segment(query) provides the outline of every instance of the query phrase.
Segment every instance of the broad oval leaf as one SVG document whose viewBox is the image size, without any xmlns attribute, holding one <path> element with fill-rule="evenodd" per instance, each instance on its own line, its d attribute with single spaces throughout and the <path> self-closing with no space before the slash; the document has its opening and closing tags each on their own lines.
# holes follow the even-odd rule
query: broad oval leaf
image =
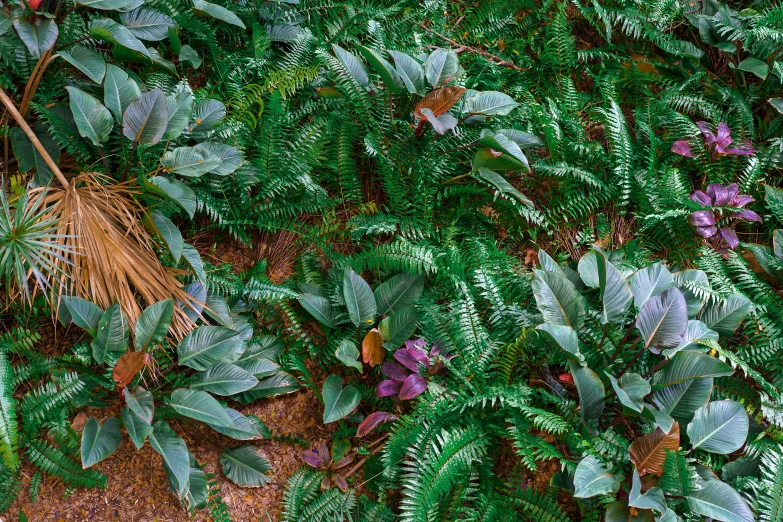
<svg viewBox="0 0 783 522">
<path fill-rule="evenodd" d="M 221 166 L 222 160 L 211 155 L 208 150 L 202 148 L 188 147 L 179 147 L 168 151 L 159 159 L 166 172 L 188 177 L 199 177 Z"/>
<path fill-rule="evenodd" d="M 660 353 L 662 349 L 677 347 L 682 340 L 687 328 L 688 317 L 687 312 L 687 304 L 681 291 L 676 288 L 672 288 L 659 295 L 650 297 L 642 307 L 637 317 L 636 326 L 641 333 L 644 340 L 644 347 L 655 353 Z"/>
<path fill-rule="evenodd" d="M 69 94 L 70 106 L 79 134 L 89 140 L 96 146 L 100 147 L 102 143 L 106 141 L 113 126 L 113 119 L 108 109 L 100 103 L 100 101 L 94 97 L 77 88 L 68 86 L 66 88 Z"/>
<path fill-rule="evenodd" d="M 152 179 L 152 183 L 165 193 L 168 197 L 179 205 L 183 209 L 187 212 L 188 216 L 192 219 L 197 209 L 197 200 L 194 191 L 188 186 L 177 180 L 170 179 L 160 176 L 156 176 Z"/>
<path fill-rule="evenodd" d="M 74 324 L 86 330 L 93 335 L 97 331 L 98 325 L 103 315 L 103 313 L 99 307 L 90 301 L 78 297 L 60 296 L 61 301 L 66 307 Z"/>
<path fill-rule="evenodd" d="M 149 359 L 149 354 L 142 352 L 136 351 L 134 352 L 128 352 L 122 355 L 113 369 L 112 376 L 118 387 L 122 388 L 130 384 L 133 379 L 145 366 Z"/>
<path fill-rule="evenodd" d="M 81 45 L 74 45 L 70 52 L 62 51 L 58 53 L 61 57 L 82 72 L 95 83 L 100 84 L 103 80 L 106 73 L 106 65 L 103 57 L 99 54 Z"/>
<path fill-rule="evenodd" d="M 377 310 L 375 299 L 369 284 L 358 274 L 350 268 L 346 268 L 344 272 L 343 283 L 343 294 L 351 321 L 358 327 L 362 324 L 372 323 L 375 317 Z"/>
<path fill-rule="evenodd" d="M 503 116 L 508 114 L 519 105 L 509 96 L 503 93 L 496 91 L 483 91 L 477 93 L 466 100 L 463 111 L 472 114 L 480 114 L 486 116 Z"/>
<path fill-rule="evenodd" d="M 634 298 L 634 303 L 637 308 L 641 308 L 649 298 L 658 295 L 675 286 L 674 278 L 669 270 L 661 263 L 656 263 L 635 273 L 630 280 L 630 285 Z"/>
<path fill-rule="evenodd" d="M 302 387 L 294 376 L 281 372 L 279 372 L 268 377 L 260 378 L 258 384 L 253 388 L 234 397 L 232 397 L 242 404 L 248 404 L 258 399 L 273 397 L 293 392 L 298 390 Z"/>
<path fill-rule="evenodd" d="M 619 380 L 607 372 L 605 372 L 609 378 L 621 404 L 633 410 L 641 413 L 644 408 L 644 397 L 651 392 L 651 387 L 648 381 L 638 374 L 634 373 L 624 373 Z"/>
<path fill-rule="evenodd" d="M 557 325 L 546 323 L 536 326 L 536 330 L 542 331 L 546 333 L 562 348 L 569 359 L 580 364 L 584 364 L 584 358 L 579 351 L 578 335 L 576 331 L 569 326 Z"/>
<path fill-rule="evenodd" d="M 107 356 L 113 359 L 123 354 L 127 347 L 129 339 L 129 327 L 126 319 L 120 308 L 119 304 L 116 302 L 106 310 L 99 321 L 95 337 L 91 344 L 93 357 L 98 364 L 102 364 L 107 361 Z"/>
<path fill-rule="evenodd" d="M 693 417 L 694 411 L 708 403 L 711 395 L 713 382 L 713 378 L 702 378 L 698 379 L 691 379 L 654 391 L 652 401 L 659 409 L 683 424 L 689 423 Z"/>
<path fill-rule="evenodd" d="M 187 389 L 177 389 L 172 392 L 170 405 L 175 411 L 181 415 L 212 425 L 224 427 L 229 427 L 233 426 L 233 421 L 217 400 L 212 397 L 209 393 L 202 391 Z"/>
<path fill-rule="evenodd" d="M 686 498 L 690 509 L 694 512 L 722 522 L 751 522 L 755 520 L 754 515 L 741 495 L 730 486 L 718 480 L 708 480 L 703 483 L 701 489 L 690 492 Z"/>
<path fill-rule="evenodd" d="M 733 373 L 733 369 L 725 363 L 714 357 L 696 352 L 685 351 L 676 354 L 672 359 L 671 363 L 666 366 L 662 371 L 655 376 L 655 384 L 654 388 L 657 389 L 681 383 L 692 379 L 731 376 Z"/>
<path fill-rule="evenodd" d="M 729 400 L 713 401 L 703 407 L 696 410 L 693 419 L 686 429 L 693 448 L 699 448 L 713 453 L 724 454 L 732 453 L 743 446 L 747 438 L 749 427 L 748 417 L 742 404 Z"/>
<path fill-rule="evenodd" d="M 423 91 L 426 85 L 425 81 L 424 70 L 422 64 L 412 57 L 404 53 L 397 51 L 387 50 L 386 52 L 391 56 L 394 62 L 395 70 L 399 78 L 410 93 L 414 94 Z"/>
<path fill-rule="evenodd" d="M 546 145 L 540 138 L 532 134 L 522 131 L 514 129 L 499 129 L 496 133 L 502 134 L 517 144 L 521 149 L 542 147 Z"/>
<path fill-rule="evenodd" d="M 361 354 L 353 341 L 345 339 L 340 342 L 334 356 L 345 365 L 357 369 L 360 373 L 363 372 L 363 368 L 362 363 L 359 359 Z"/>
<path fill-rule="evenodd" d="M 605 388 L 600 378 L 589 368 L 578 364 L 569 360 L 570 371 L 579 395 L 580 416 L 583 423 L 589 430 L 596 432 L 599 419 L 603 411 L 605 403 Z"/>
<path fill-rule="evenodd" d="M 234 364 L 226 363 L 219 363 L 207 371 L 197 373 L 192 376 L 190 385 L 191 389 L 206 391 L 221 396 L 229 396 L 246 391 L 254 387 L 258 383 L 258 379 L 247 371 Z"/>
<path fill-rule="evenodd" d="M 175 489 L 180 497 L 184 494 L 188 487 L 190 468 L 189 452 L 183 439 L 178 436 L 165 421 L 158 421 L 155 425 L 153 431 L 149 435 L 150 444 L 153 449 L 162 456 L 166 470 L 173 480 L 173 489 Z"/>
<path fill-rule="evenodd" d="M 173 318 L 173 302 L 170 298 L 153 304 L 145 309 L 140 316 L 134 328 L 135 346 L 138 351 L 145 351 L 150 347 L 163 341 L 167 335 L 169 327 Z"/>
<path fill-rule="evenodd" d="M 688 305 L 688 317 L 692 318 L 696 316 L 704 305 L 706 298 L 706 291 L 712 290 L 706 273 L 700 270 L 685 270 L 685 271 L 674 273 L 673 276 L 676 285 L 682 292 Z"/>
<path fill-rule="evenodd" d="M 421 295 L 424 287 L 424 275 L 419 275 L 408 273 L 404 273 L 392 277 L 376 288 L 374 294 L 377 310 L 380 315 L 387 315 L 397 310 L 411 306 Z"/>
<path fill-rule="evenodd" d="M 104 18 L 91 20 L 89 24 L 89 35 L 94 38 L 119 45 L 136 52 L 150 60 L 150 54 L 148 50 L 140 40 L 127 28 L 111 19 Z"/>
<path fill-rule="evenodd" d="M 424 120 L 425 116 L 421 110 L 425 108 L 431 110 L 435 117 L 445 113 L 456 104 L 466 91 L 464 87 L 444 87 L 436 90 L 429 93 L 423 98 L 419 102 L 414 109 L 414 116 Z"/>
<path fill-rule="evenodd" d="M 323 422 L 326 424 L 339 420 L 349 415 L 359 404 L 361 396 L 357 389 L 349 385 L 343 388 L 340 376 L 336 375 L 331 375 L 326 378 L 323 386 L 322 393 L 324 404 L 324 409 Z"/>
<path fill-rule="evenodd" d="M 266 425 L 256 416 L 246 416 L 230 408 L 224 408 L 233 421 L 232 427 L 210 426 L 217 432 L 236 440 L 245 440 L 268 439 L 272 437 Z"/>
<path fill-rule="evenodd" d="M 641 482 L 638 470 L 634 468 L 632 480 L 632 488 L 629 494 L 629 506 L 640 509 L 644 509 L 655 510 L 662 514 L 666 512 L 668 508 L 664 497 L 663 490 L 659 487 L 653 487 L 649 489 L 643 494 L 641 492 Z"/>
<path fill-rule="evenodd" d="M 123 114 L 123 135 L 135 143 L 154 144 L 160 141 L 167 127 L 169 115 L 166 97 L 160 89 L 154 89 L 143 94 L 126 108 Z"/>
<path fill-rule="evenodd" d="M 213 143 L 205 142 L 196 146 L 195 149 L 206 151 L 210 157 L 221 160 L 220 164 L 212 168 L 209 172 L 221 176 L 225 176 L 230 174 L 237 170 L 243 164 L 244 160 L 241 152 L 229 145 L 221 143 Z"/>
<path fill-rule="evenodd" d="M 366 335 L 362 342 L 362 359 L 364 363 L 374 367 L 382 363 L 385 357 L 385 351 L 383 347 L 383 339 L 378 329 L 373 328 Z"/>
<path fill-rule="evenodd" d="M 599 290 L 603 302 L 602 319 L 602 323 L 607 324 L 617 324 L 622 322 L 631 304 L 633 297 L 630 286 L 622 274 L 605 256 L 602 252 L 597 252 L 596 255 L 599 277 Z"/>
<path fill-rule="evenodd" d="M 121 434 L 118 421 L 115 417 L 110 417 L 104 421 L 103 425 L 99 425 L 98 421 L 94 418 L 90 417 L 85 424 L 82 435 L 81 446 L 81 459 L 83 468 L 88 468 L 110 456 L 117 448 L 121 440 Z"/>
<path fill-rule="evenodd" d="M 124 112 L 128 106 L 138 98 L 141 94 L 138 84 L 122 69 L 112 64 L 107 64 L 104 85 L 104 103 L 114 116 L 116 121 L 121 123 Z"/>
<path fill-rule="evenodd" d="M 167 96 L 167 106 L 169 119 L 164 134 L 164 139 L 171 140 L 180 136 L 187 127 L 193 113 L 194 103 L 191 92 L 184 91 L 175 95 Z"/>
<path fill-rule="evenodd" d="M 231 481 L 240 486 L 247 487 L 258 487 L 268 483 L 273 479 L 269 475 L 272 470 L 272 467 L 268 460 L 261 455 L 258 449 L 253 446 L 245 445 L 235 449 L 225 449 L 221 455 L 220 461 L 223 472 Z"/>
<path fill-rule="evenodd" d="M 586 311 L 586 301 L 577 291 L 573 284 L 563 275 L 556 273 L 539 270 L 534 270 L 532 289 L 538 308 L 546 322 L 555 325 L 569 326 L 578 331 L 582 326 Z"/>
<path fill-rule="evenodd" d="M 424 64 L 425 77 L 432 87 L 436 88 L 443 85 L 451 79 L 459 76 L 462 71 L 459 62 L 459 58 L 455 51 L 451 49 L 435 49 L 428 57 Z"/>
<path fill-rule="evenodd" d="M 127 388 L 123 388 L 123 397 L 129 409 L 141 420 L 151 425 L 154 414 L 154 400 L 152 392 L 138 386 L 132 392 Z"/>
<path fill-rule="evenodd" d="M 197 135 L 203 135 L 219 124 L 226 117 L 226 107 L 221 101 L 214 99 L 208 99 L 195 105 L 191 118 L 191 124 L 187 131 Z"/>
<path fill-rule="evenodd" d="M 141 6 L 131 11 L 120 13 L 120 19 L 123 25 L 137 38 L 148 41 L 159 41 L 168 37 L 169 28 L 176 28 L 177 25 L 172 18 L 154 9 L 145 6 Z"/>
<path fill-rule="evenodd" d="M 683 350 L 698 351 L 704 351 L 710 343 L 717 342 L 719 338 L 719 334 L 713 330 L 709 329 L 704 323 L 698 320 L 689 320 L 685 334 L 679 345 L 675 348 L 662 351 L 663 355 L 670 358 L 676 353 Z"/>
<path fill-rule="evenodd" d="M 309 294 L 301 294 L 298 298 L 298 302 L 317 320 L 321 323 L 330 328 L 337 328 L 336 320 L 338 312 L 331 304 L 329 300 L 325 297 Z"/>
<path fill-rule="evenodd" d="M 377 52 L 372 49 L 357 44 L 356 47 L 365 58 L 370 65 L 381 78 L 386 86 L 391 92 L 395 92 L 399 90 L 403 83 L 393 66 L 387 61 Z"/>
<path fill-rule="evenodd" d="M 31 55 L 35 58 L 39 58 L 55 45 L 59 33 L 57 23 L 52 19 L 42 16 L 35 16 L 33 21 L 21 17 L 13 19 L 13 25 L 22 41 L 28 49 Z"/>
<path fill-rule="evenodd" d="M 184 241 L 181 233 L 175 224 L 166 216 L 156 211 L 152 211 L 149 215 L 149 219 L 146 223 L 151 224 L 154 231 L 163 241 L 168 248 L 175 262 L 179 262 L 184 246 Z"/>
<path fill-rule="evenodd" d="M 389 350 L 394 350 L 398 348 L 411 337 L 418 325 L 419 315 L 412 307 L 401 308 L 390 316 L 385 318 L 379 323 L 378 328 L 384 340 L 383 347 Z"/>
<path fill-rule="evenodd" d="M 663 471 L 663 467 L 666 457 L 666 450 L 674 451 L 679 449 L 680 439 L 680 429 L 679 425 L 676 421 L 669 432 L 665 433 L 659 428 L 653 432 L 638 438 L 631 444 L 630 451 L 630 457 L 640 474 L 643 475 L 648 473 L 659 474 Z"/>
<path fill-rule="evenodd" d="M 534 207 L 533 202 L 516 189 L 501 175 L 493 171 L 483 167 L 478 167 L 475 161 L 473 165 L 477 170 L 479 178 L 487 182 L 502 196 L 513 203 L 516 201 L 532 209 Z"/>
<path fill-rule="evenodd" d="M 243 360 L 235 361 L 235 364 L 249 373 L 258 379 L 271 376 L 279 372 L 280 368 L 278 364 L 271 360 L 261 357 L 255 357 L 255 358 Z"/>
<path fill-rule="evenodd" d="M 595 456 L 589 455 L 579 462 L 576 469 L 573 480 L 574 486 L 574 497 L 581 498 L 590 498 L 596 496 L 617 492 L 621 482 L 613 475 L 608 470 Z"/>
<path fill-rule="evenodd" d="M 201 0 L 193 0 L 194 10 L 197 14 L 204 15 L 217 19 L 238 27 L 242 29 L 247 27 L 235 13 L 222 6 Z"/>
<path fill-rule="evenodd" d="M 365 87 L 369 85 L 369 77 L 365 66 L 358 57 L 346 50 L 335 44 L 332 44 L 332 49 L 338 59 L 345 67 L 358 84 Z"/>
<path fill-rule="evenodd" d="M 243 344 L 238 331 L 220 326 L 200 326 L 188 334 L 178 345 L 177 351 L 178 355 L 178 364 L 190 367 L 197 370 L 207 370 L 226 359 L 230 354 L 243 351 Z"/>
<path fill-rule="evenodd" d="M 514 141 L 499 133 L 494 133 L 485 128 L 481 134 L 480 144 L 484 145 L 497 152 L 501 152 L 506 155 L 509 156 L 524 166 L 525 170 L 530 170 L 527 158 L 520 148 Z"/>
<path fill-rule="evenodd" d="M 742 295 L 738 294 L 732 294 L 726 298 L 723 302 L 709 305 L 702 311 L 700 318 L 708 327 L 722 335 L 732 336 L 741 323 L 744 318 L 753 308 L 751 301 Z"/>
<path fill-rule="evenodd" d="M 138 451 L 141 449 L 146 439 L 153 432 L 153 426 L 141 419 L 127 407 L 122 409 L 123 424 L 132 442 Z"/>
</svg>

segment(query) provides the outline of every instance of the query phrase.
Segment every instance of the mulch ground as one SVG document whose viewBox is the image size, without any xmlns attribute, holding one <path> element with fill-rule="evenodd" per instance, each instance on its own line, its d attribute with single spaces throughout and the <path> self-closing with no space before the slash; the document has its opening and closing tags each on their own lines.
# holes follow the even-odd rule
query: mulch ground
<svg viewBox="0 0 783 522">
<path fill-rule="evenodd" d="M 200 521 L 210 520 L 208 509 L 197 512 L 192 519 L 169 488 L 161 457 L 146 443 L 139 452 L 126 436 L 119 448 L 111 457 L 95 466 L 108 477 L 107 489 L 77 489 L 66 498 L 66 486 L 53 478 L 46 478 L 43 482 L 37 502 L 30 502 L 27 488 L 23 488 L 16 503 L 4 516 L 0 516 L 0 522 L 16 521 L 21 508 L 30 521 L 70 521 L 176 522 L 193 520 Z M 303 463 L 298 455 L 303 447 L 277 441 L 264 440 L 241 442 L 231 440 L 205 428 L 201 430 L 190 427 L 181 430 L 175 423 L 173 427 L 185 438 L 189 448 L 208 473 L 214 474 L 229 512 L 234 521 L 276 521 L 280 519 L 282 494 L 287 480 Z M 303 390 L 290 395 L 253 403 L 244 407 L 231 406 L 246 414 L 257 415 L 270 429 L 274 435 L 291 434 L 315 444 L 331 437 L 330 430 L 320 422 L 320 403 L 310 390 Z M 227 443 L 233 446 L 249 443 L 259 448 L 274 467 L 273 481 L 261 488 L 241 488 L 227 480 L 220 469 L 219 460 L 220 453 Z M 35 469 L 29 467 L 24 470 L 25 484 L 29 485 Z M 92 415 L 99 415 L 102 410 L 96 410 Z"/>
</svg>

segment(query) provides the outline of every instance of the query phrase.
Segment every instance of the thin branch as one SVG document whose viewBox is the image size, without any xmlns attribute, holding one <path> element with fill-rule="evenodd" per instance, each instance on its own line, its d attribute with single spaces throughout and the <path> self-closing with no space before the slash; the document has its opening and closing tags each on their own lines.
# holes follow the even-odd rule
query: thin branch
<svg viewBox="0 0 783 522">
<path fill-rule="evenodd" d="M 502 66 L 518 71 L 527 71 L 528 69 L 520 67 L 511 61 L 499 57 L 486 51 L 469 46 L 461 44 L 427 27 L 423 22 L 418 25 L 427 32 L 436 36 L 452 45 L 459 52 L 465 51 L 482 56 L 490 61 Z"/>
</svg>

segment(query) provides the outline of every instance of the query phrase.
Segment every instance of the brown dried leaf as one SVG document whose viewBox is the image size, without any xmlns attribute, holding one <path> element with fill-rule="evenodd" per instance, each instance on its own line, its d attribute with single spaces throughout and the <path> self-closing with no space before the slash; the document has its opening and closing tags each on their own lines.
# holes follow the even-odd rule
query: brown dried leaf
<svg viewBox="0 0 783 522">
<path fill-rule="evenodd" d="M 635 465 L 641 476 L 647 473 L 658 474 L 662 472 L 666 454 L 666 450 L 678 450 L 680 442 L 680 428 L 678 422 L 674 421 L 671 429 L 667 435 L 659 427 L 655 431 L 642 437 L 638 438 L 631 444 L 630 451 L 631 460 Z"/>
<path fill-rule="evenodd" d="M 385 350 L 383 347 L 383 339 L 378 329 L 375 328 L 369 331 L 362 342 L 362 357 L 364 363 L 374 367 L 382 363 L 385 357 Z"/>
<path fill-rule="evenodd" d="M 415 107 L 414 114 L 421 119 L 426 118 L 421 112 L 421 108 L 427 108 L 431 110 L 435 116 L 439 116 L 449 110 L 462 96 L 467 90 L 462 87 L 443 87 L 427 94 Z"/>
<path fill-rule="evenodd" d="M 113 378 L 120 389 L 127 386 L 131 381 L 141 370 L 149 359 L 149 355 L 143 352 L 128 352 L 122 355 L 113 369 Z"/>
</svg>

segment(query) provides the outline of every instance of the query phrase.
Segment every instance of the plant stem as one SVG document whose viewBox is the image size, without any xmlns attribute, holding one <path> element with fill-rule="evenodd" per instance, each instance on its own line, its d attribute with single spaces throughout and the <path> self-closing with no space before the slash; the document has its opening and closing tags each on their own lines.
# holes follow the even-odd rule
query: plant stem
<svg viewBox="0 0 783 522">
<path fill-rule="evenodd" d="M 131 150 L 125 169 L 120 179 L 120 183 L 126 182 L 130 168 L 138 143 L 134 141 Z"/>
<path fill-rule="evenodd" d="M 612 356 L 612 361 L 615 361 L 619 355 L 621 347 L 626 343 L 628 339 L 635 327 L 636 319 L 634 320 L 626 331 L 624 335 L 621 339 L 616 348 Z"/>
<path fill-rule="evenodd" d="M 110 171 L 108 161 L 102 146 L 99 146 L 98 149 L 101 156 L 101 159 L 107 176 L 110 176 Z"/>
<path fill-rule="evenodd" d="M 619 373 L 616 377 L 616 379 L 620 379 L 631 367 L 648 349 L 644 346 L 634 357 Z"/>
<path fill-rule="evenodd" d="M 647 378 L 649 377 L 662 368 L 667 365 L 671 362 L 671 359 L 665 358 L 642 377 Z"/>
<path fill-rule="evenodd" d="M 497 56 L 485 51 L 469 46 L 461 44 L 429 28 L 423 23 L 419 24 L 419 26 L 428 33 L 432 34 L 458 48 L 457 50 L 467 51 L 471 53 L 480 55 L 490 61 L 502 66 L 518 71 L 525 71 L 529 69 L 522 68 L 509 60 L 505 60 Z"/>
</svg>

